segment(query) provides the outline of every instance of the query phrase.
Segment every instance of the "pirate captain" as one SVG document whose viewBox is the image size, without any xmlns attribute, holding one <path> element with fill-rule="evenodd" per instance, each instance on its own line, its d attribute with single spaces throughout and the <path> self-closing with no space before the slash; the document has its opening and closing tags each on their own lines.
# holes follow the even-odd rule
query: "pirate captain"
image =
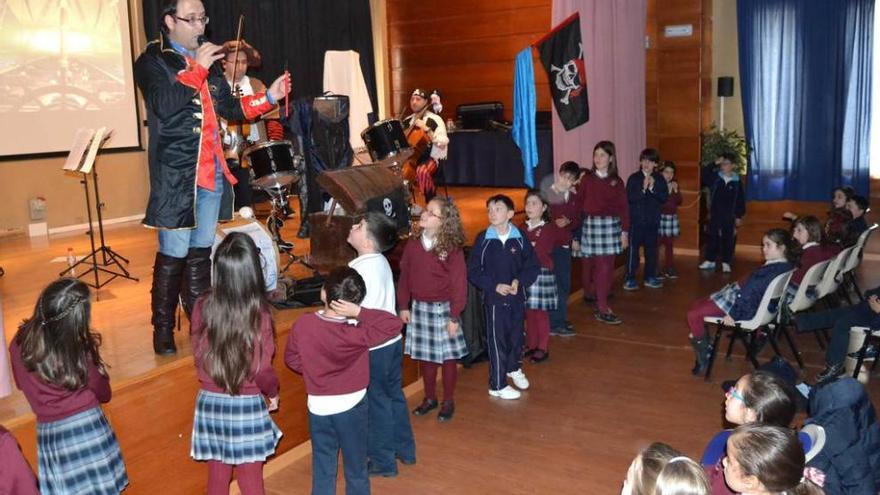
<svg viewBox="0 0 880 495">
<path fill-rule="evenodd" d="M 403 126 L 408 129 L 415 127 L 422 129 L 427 135 L 430 140 L 430 144 L 420 156 L 416 158 L 416 184 L 418 188 L 424 195 L 426 205 L 435 195 L 436 188 L 433 177 L 438 168 L 438 162 L 447 158 L 449 138 L 446 127 L 442 119 L 438 114 L 443 111 L 439 91 L 435 90 L 429 95 L 423 90 L 417 88 L 412 93 L 410 99 L 410 110 L 414 113 L 403 120 Z"/>
</svg>

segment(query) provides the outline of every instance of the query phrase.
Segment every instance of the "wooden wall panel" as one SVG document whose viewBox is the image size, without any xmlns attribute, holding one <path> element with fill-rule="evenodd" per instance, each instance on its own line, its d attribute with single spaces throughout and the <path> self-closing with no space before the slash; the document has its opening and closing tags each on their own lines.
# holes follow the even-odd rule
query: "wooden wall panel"
<svg viewBox="0 0 880 495">
<path fill-rule="evenodd" d="M 521 0 L 473 2 L 469 0 L 453 0 L 445 2 L 438 8 L 404 0 L 387 0 L 388 44 L 390 64 L 390 115 L 396 115 L 407 106 L 412 88 L 440 89 L 443 94 L 444 118 L 453 117 L 457 104 L 498 100 L 504 103 L 506 119 L 512 118 L 512 104 L 514 60 L 517 53 L 547 32 L 551 26 L 551 0 Z M 535 72 L 538 110 L 550 110 L 549 88 L 547 78 L 534 53 Z"/>
<path fill-rule="evenodd" d="M 706 3 L 701 0 L 648 0 L 646 32 L 648 36 L 646 87 L 647 143 L 658 148 L 662 158 L 676 162 L 678 179 L 682 188 L 684 201 L 679 213 L 683 232 L 676 246 L 691 249 L 699 248 L 699 205 L 696 200 L 699 184 L 700 134 L 707 116 L 703 104 L 705 97 L 703 80 L 706 67 L 711 68 L 711 54 L 704 48 L 712 38 L 706 38 L 704 18 L 708 15 Z M 667 38 L 663 35 L 665 25 L 692 24 L 694 33 L 691 37 Z M 711 12 L 711 2 L 707 5 Z"/>
</svg>

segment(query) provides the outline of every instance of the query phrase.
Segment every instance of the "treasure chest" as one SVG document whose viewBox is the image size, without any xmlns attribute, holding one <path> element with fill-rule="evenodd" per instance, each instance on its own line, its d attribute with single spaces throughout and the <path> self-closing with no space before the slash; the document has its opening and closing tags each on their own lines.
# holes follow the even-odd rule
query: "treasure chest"
<svg viewBox="0 0 880 495">
<path fill-rule="evenodd" d="M 309 258 L 309 264 L 320 271 L 327 271 L 335 267 L 344 265 L 356 257 L 356 253 L 346 241 L 351 227 L 358 221 L 360 216 L 369 211 L 381 212 L 395 220 L 401 234 L 409 231 L 409 215 L 403 180 L 386 165 L 364 165 L 336 170 L 326 170 L 317 177 L 317 182 L 333 198 L 329 212 L 313 213 L 309 215 L 311 246 Z"/>
</svg>

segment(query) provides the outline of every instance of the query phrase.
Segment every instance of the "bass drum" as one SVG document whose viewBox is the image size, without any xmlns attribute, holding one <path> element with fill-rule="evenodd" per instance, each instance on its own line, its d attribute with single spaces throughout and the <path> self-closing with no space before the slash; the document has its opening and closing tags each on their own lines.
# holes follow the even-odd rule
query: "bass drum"
<svg viewBox="0 0 880 495">
<path fill-rule="evenodd" d="M 300 158 L 295 156 L 292 142 L 287 140 L 269 141 L 252 145 L 242 152 L 242 160 L 248 164 L 251 171 L 251 186 L 266 189 L 284 187 L 298 180 L 300 171 L 297 162 Z"/>
<path fill-rule="evenodd" d="M 393 157 L 402 161 L 409 157 L 412 153 L 411 147 L 406 138 L 401 121 L 394 119 L 388 119 L 375 123 L 363 131 L 362 130 L 361 136 L 369 151 L 371 157 L 376 163 Z"/>
</svg>

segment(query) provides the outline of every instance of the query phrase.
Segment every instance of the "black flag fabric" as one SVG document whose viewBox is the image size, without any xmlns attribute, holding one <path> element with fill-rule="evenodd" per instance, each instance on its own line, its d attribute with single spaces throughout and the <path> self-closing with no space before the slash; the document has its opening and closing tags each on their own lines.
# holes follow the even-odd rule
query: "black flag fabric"
<svg viewBox="0 0 880 495">
<path fill-rule="evenodd" d="M 534 45 L 539 52 L 541 61 L 547 73 L 554 105 L 565 129 L 570 130 L 583 124 L 589 120 L 589 110 L 586 78 L 580 29 L 579 14 L 575 13 L 554 28 Z"/>
</svg>

